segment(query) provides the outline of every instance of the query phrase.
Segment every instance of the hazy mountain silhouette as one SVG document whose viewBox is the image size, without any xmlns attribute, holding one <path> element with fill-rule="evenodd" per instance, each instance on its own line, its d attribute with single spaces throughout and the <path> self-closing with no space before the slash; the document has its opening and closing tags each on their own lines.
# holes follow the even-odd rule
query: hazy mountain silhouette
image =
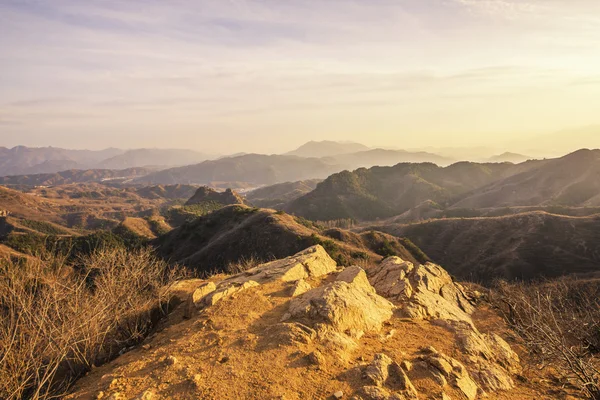
<svg viewBox="0 0 600 400">
<path fill-rule="evenodd" d="M 155 166 L 181 166 L 198 163 L 206 160 L 210 158 L 208 155 L 189 150 L 173 149 L 134 149 L 105 160 L 99 163 L 98 167 L 106 169 L 122 169 L 138 167 Z"/>
<path fill-rule="evenodd" d="M 247 200 L 252 204 L 259 207 L 268 208 L 278 208 L 282 207 L 287 203 L 300 197 L 310 192 L 315 189 L 318 183 L 323 180 L 318 179 L 311 179 L 313 180 L 308 180 L 293 182 L 287 182 L 264 187 L 251 191 L 246 196 Z"/>
<path fill-rule="evenodd" d="M 208 161 L 199 164 L 165 170 L 157 172 L 136 180 L 139 183 L 166 184 L 176 183 L 209 185 L 216 182 L 243 182 L 255 185 L 267 185 L 289 181 L 295 181 L 314 178 L 324 178 L 331 174 L 340 170 L 338 165 L 331 164 L 322 159 L 280 155 L 268 155 L 250 154 L 241 156 Z"/>
<path fill-rule="evenodd" d="M 358 143 L 346 142 L 324 141 L 316 142 L 318 141 L 311 141 L 290 152 L 286 153 L 286 155 L 291 155 L 310 158 L 311 157 L 319 158 L 344 154 L 353 153 L 370 150 L 370 148 L 364 145 Z"/>
</svg>

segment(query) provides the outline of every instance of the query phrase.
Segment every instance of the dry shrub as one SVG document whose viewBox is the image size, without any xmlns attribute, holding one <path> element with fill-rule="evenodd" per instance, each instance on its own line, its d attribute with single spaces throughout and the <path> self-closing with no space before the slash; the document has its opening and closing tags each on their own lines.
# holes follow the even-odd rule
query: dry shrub
<svg viewBox="0 0 600 400">
<path fill-rule="evenodd" d="M 76 270 L 59 257 L 51 256 L 44 260 L 32 259 L 17 261 L 0 260 L 0 399 L 39 399 L 60 398 L 72 382 L 96 364 L 109 360 L 121 350 L 138 342 L 146 335 L 165 309 L 170 284 L 176 278 L 176 272 L 154 257 L 149 250 L 128 251 L 123 248 L 98 252 L 83 259 Z"/>
<path fill-rule="evenodd" d="M 256 267 L 266 262 L 254 255 L 247 257 L 243 257 L 237 262 L 232 262 L 227 265 L 225 269 L 226 273 L 231 274 L 236 274 L 244 272 L 248 270 Z"/>
<path fill-rule="evenodd" d="M 550 366 L 563 373 L 563 377 L 575 383 L 590 399 L 600 399 L 600 372 L 598 368 L 600 347 L 600 299 L 598 295 L 600 284 L 596 281 L 582 282 L 567 278 L 559 280 L 535 284 L 531 283 L 513 283 L 499 282 L 491 293 L 491 300 L 502 312 L 505 318 L 513 329 L 524 341 L 533 358 L 543 366 Z"/>
</svg>

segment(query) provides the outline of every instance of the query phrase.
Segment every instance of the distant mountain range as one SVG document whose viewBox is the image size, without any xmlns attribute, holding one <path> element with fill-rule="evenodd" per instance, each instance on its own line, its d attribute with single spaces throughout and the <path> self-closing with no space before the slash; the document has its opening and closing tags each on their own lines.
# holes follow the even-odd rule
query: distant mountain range
<svg viewBox="0 0 600 400">
<path fill-rule="evenodd" d="M 88 150 L 71 150 L 51 147 L 35 148 L 18 146 L 13 148 L 0 147 L 0 176 L 15 175 L 26 175 L 58 172 L 75 169 L 85 170 L 90 169 L 125 169 L 151 166 L 156 167 L 164 167 L 178 166 L 200 162 L 209 159 L 208 155 L 188 150 L 166 149 L 146 149 L 124 150 L 112 148 L 98 151 Z"/>
<path fill-rule="evenodd" d="M 323 179 L 337 172 L 366 167 L 395 165 L 402 162 L 433 162 L 448 166 L 453 160 L 429 153 L 421 152 L 412 153 L 400 150 L 392 150 L 375 149 L 318 158 L 309 158 L 292 155 L 270 155 L 250 154 L 207 161 L 199 164 L 163 170 L 135 180 L 141 184 L 172 184 L 177 183 L 186 184 L 217 185 L 225 183 L 229 186 L 237 187 L 241 183 L 248 184 L 252 186 L 271 185 L 291 181 L 297 181 L 311 179 Z"/>
</svg>

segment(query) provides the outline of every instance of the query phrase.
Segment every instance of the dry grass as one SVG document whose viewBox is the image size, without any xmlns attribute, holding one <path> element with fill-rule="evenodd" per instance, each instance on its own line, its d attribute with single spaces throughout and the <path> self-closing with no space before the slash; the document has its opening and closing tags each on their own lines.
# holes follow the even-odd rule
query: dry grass
<svg viewBox="0 0 600 400">
<path fill-rule="evenodd" d="M 41 399 L 60 398 L 72 382 L 96 364 L 109 360 L 121 350 L 135 344 L 146 335 L 165 309 L 170 283 L 174 281 L 176 273 L 164 263 L 155 259 L 148 250 L 130 252 L 124 249 L 98 252 L 82 260 L 76 269 L 66 264 L 64 260 L 55 256 L 20 261 L 0 260 L 0 399 Z"/>
<path fill-rule="evenodd" d="M 572 382 L 590 399 L 600 399 L 600 310 L 600 300 L 598 296 L 600 289 L 599 281 L 580 281 L 565 278 L 560 280 L 535 284 L 499 282 L 495 290 L 491 291 L 491 301 L 501 310 L 503 315 L 512 328 L 524 341 L 532 357 L 542 368 L 549 367 L 558 372 L 564 382 Z"/>
</svg>

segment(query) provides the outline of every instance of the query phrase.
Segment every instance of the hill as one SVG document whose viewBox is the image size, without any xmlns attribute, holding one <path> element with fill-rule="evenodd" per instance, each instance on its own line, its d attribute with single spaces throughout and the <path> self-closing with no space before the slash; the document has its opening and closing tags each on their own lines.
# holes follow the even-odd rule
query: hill
<svg viewBox="0 0 600 400">
<path fill-rule="evenodd" d="M 59 206 L 56 202 L 50 199 L 44 199 L 0 186 L 0 210 L 12 216 L 20 218 L 38 219 L 48 221 L 57 221 L 61 220 L 58 214 Z"/>
<path fill-rule="evenodd" d="M 227 271 L 231 265 L 256 261 L 265 261 L 288 256 L 315 244 L 323 244 L 333 257 L 341 263 L 346 265 L 353 262 L 364 262 L 369 259 L 380 260 L 382 255 L 397 254 L 410 260 L 427 259 L 418 249 L 391 236 L 369 232 L 360 235 L 348 232 L 325 231 L 316 225 L 280 212 L 237 205 L 226 207 L 192 220 L 154 241 L 157 251 L 163 258 L 193 268 L 204 275 L 218 271 Z"/>
<path fill-rule="evenodd" d="M 258 186 L 314 178 L 324 178 L 334 172 L 339 171 L 339 167 L 320 159 L 312 158 L 303 158 L 294 156 L 249 154 L 241 156 L 208 161 L 194 165 L 164 170 L 136 179 L 135 183 L 146 184 L 190 184 L 209 185 L 213 186 L 217 183 L 227 184 L 232 183 L 229 187 L 236 187 L 235 182 L 243 182 Z"/>
<path fill-rule="evenodd" d="M 210 156 L 190 150 L 174 149 L 134 149 L 104 160 L 97 167 L 105 169 L 125 169 L 152 166 L 160 166 L 164 167 L 171 166 L 180 166 L 199 163 L 210 158 Z"/>
<path fill-rule="evenodd" d="M 479 188 L 451 206 L 455 208 L 480 208 L 522 206 L 547 206 L 551 205 L 572 206 L 600 206 L 600 150 L 587 150 L 583 149 L 563 157 L 534 163 L 535 167 L 518 174 L 497 181 Z"/>
<path fill-rule="evenodd" d="M 42 233 L 52 232 L 59 234 L 56 226 L 51 229 L 48 223 L 61 225 L 62 231 L 85 233 L 91 231 L 112 229 L 128 217 L 143 218 L 151 223 L 155 232 L 163 232 L 171 228 L 162 223 L 151 221 L 160 217 L 161 212 L 168 214 L 169 207 L 182 204 L 194 194 L 198 187 L 181 185 L 142 187 L 127 187 L 109 186 L 97 183 L 78 184 L 28 188 L 26 192 L 14 190 L 0 186 L 0 216 L 3 210 L 9 212 L 9 216 L 19 221 L 14 224 L 35 229 L 36 225 L 42 229 Z"/>
<path fill-rule="evenodd" d="M 489 283 L 498 278 L 531 280 L 546 277 L 550 278 L 565 275 L 600 271 L 600 216 L 578 217 L 561 216 L 542 212 L 532 212 L 501 217 L 443 219 L 413 224 L 378 225 L 376 229 L 401 237 L 407 237 L 436 262 L 444 264 L 449 272 L 461 278 Z"/>
<path fill-rule="evenodd" d="M 404 163 L 391 167 L 375 167 L 368 169 L 359 169 L 353 172 L 345 171 L 331 176 L 317 186 L 314 191 L 289 203 L 284 209 L 289 212 L 314 220 L 332 220 L 339 219 L 374 220 L 380 218 L 386 218 L 401 214 L 428 200 L 444 206 L 457 197 L 474 189 L 513 173 L 516 167 L 512 164 L 481 164 L 462 162 L 443 168 L 431 163 L 413 164 Z"/>
<path fill-rule="evenodd" d="M 23 186 L 49 186 L 79 183 L 100 182 L 105 182 L 109 181 L 115 183 L 128 181 L 134 178 L 146 175 L 156 170 L 145 168 L 132 168 L 123 170 L 91 169 L 83 170 L 79 169 L 69 170 L 64 170 L 59 172 L 27 175 L 17 175 L 0 177 L 0 185 Z"/>
<path fill-rule="evenodd" d="M 317 179 L 311 179 L 313 180 L 308 180 L 293 182 L 288 182 L 259 188 L 249 192 L 246 196 L 246 199 L 252 204 L 258 207 L 279 209 L 287 203 L 300 197 L 310 192 L 316 188 L 317 184 L 323 180 Z"/>
<path fill-rule="evenodd" d="M 186 206 L 197 205 L 201 205 L 207 203 L 217 203 L 223 206 L 238 204 L 245 204 L 245 200 L 237 193 L 231 189 L 228 189 L 222 192 L 217 191 L 205 186 L 197 189 L 195 193 L 185 204 Z"/>
<path fill-rule="evenodd" d="M 316 142 L 318 141 L 311 141 L 290 152 L 286 153 L 286 155 L 290 155 L 308 158 L 320 158 L 333 156 L 370 150 L 367 146 L 358 143 L 346 142 L 324 141 Z"/>
</svg>

